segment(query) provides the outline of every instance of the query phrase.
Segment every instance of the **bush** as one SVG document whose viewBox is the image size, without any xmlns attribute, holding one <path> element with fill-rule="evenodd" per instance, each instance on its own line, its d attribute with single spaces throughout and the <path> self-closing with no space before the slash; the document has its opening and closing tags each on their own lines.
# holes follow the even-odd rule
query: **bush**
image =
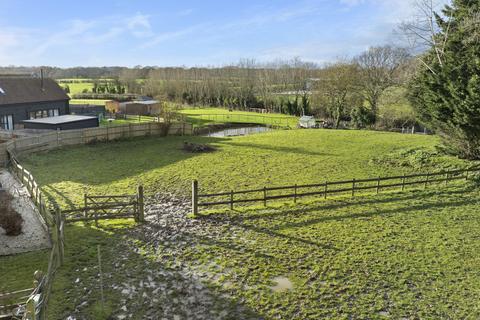
<svg viewBox="0 0 480 320">
<path fill-rule="evenodd" d="M 22 226 L 23 220 L 20 214 L 14 210 L 11 203 L 13 199 L 13 197 L 5 192 L 0 191 L 0 225 L 6 232 L 7 236 L 15 236 L 19 235 L 22 231 Z"/>
<path fill-rule="evenodd" d="M 217 150 L 213 147 L 205 144 L 201 144 L 191 143 L 185 141 L 183 147 L 184 150 L 188 152 L 196 153 L 207 152 L 211 152 Z"/>
<path fill-rule="evenodd" d="M 359 106 L 352 109 L 351 116 L 352 125 L 357 129 L 364 128 L 368 126 L 373 125 L 375 121 L 375 116 L 372 111 L 362 106 Z"/>
</svg>

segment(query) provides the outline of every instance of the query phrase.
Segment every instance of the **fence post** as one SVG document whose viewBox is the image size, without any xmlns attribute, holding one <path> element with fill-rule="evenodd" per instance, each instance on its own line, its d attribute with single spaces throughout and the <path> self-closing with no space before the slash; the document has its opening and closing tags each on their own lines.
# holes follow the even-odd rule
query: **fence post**
<svg viewBox="0 0 480 320">
<path fill-rule="evenodd" d="M 197 180 L 193 180 L 192 183 L 192 215 L 195 217 L 198 213 L 198 182 Z"/>
<path fill-rule="evenodd" d="M 59 256 L 60 261 L 60 265 L 64 264 L 63 263 L 63 259 L 64 259 L 62 247 L 63 247 L 63 242 L 61 229 L 62 225 L 62 221 L 60 209 L 57 207 L 55 210 L 56 222 L 55 231 L 57 235 L 57 242 L 56 244 Z"/>
<path fill-rule="evenodd" d="M 424 189 L 426 189 L 428 184 L 429 180 L 430 173 L 427 173 L 425 181 Z"/>
<path fill-rule="evenodd" d="M 324 199 L 327 199 L 328 183 L 328 181 L 325 181 L 324 192 Z"/>
<path fill-rule="evenodd" d="M 448 184 L 449 174 L 450 173 L 446 172 L 445 185 L 446 187 Z"/>
<path fill-rule="evenodd" d="M 263 190 L 264 196 L 264 205 L 266 208 L 267 204 L 267 190 L 265 186 Z"/>
<path fill-rule="evenodd" d="M 230 197 L 230 209 L 233 210 L 234 206 L 233 197 L 234 199 L 234 192 L 235 191 L 231 190 Z"/>
<path fill-rule="evenodd" d="M 294 203 L 298 202 L 297 201 L 297 184 L 295 184 L 294 189 Z"/>
<path fill-rule="evenodd" d="M 405 185 L 406 177 L 404 173 L 402 180 L 402 189 L 400 190 L 404 191 L 405 187 Z"/>
<path fill-rule="evenodd" d="M 355 188 L 356 180 L 355 177 L 352 181 L 352 197 L 356 196 L 355 195 Z"/>
<path fill-rule="evenodd" d="M 25 169 L 26 168 L 22 167 L 21 176 L 21 183 L 24 184 L 23 180 L 24 182 L 25 173 Z M 28 187 L 27 188 L 28 190 Z"/>
<path fill-rule="evenodd" d="M 56 131 L 57 135 L 57 147 L 61 146 L 60 145 L 60 130 L 61 129 L 57 128 L 57 133 Z"/>
<path fill-rule="evenodd" d="M 87 218 L 88 216 L 87 201 L 87 195 L 88 194 L 84 193 L 84 217 Z"/>
<path fill-rule="evenodd" d="M 144 189 L 142 185 L 139 185 L 138 188 L 137 196 L 138 208 L 138 218 L 139 222 L 145 222 L 144 213 Z"/>
<path fill-rule="evenodd" d="M 376 193 L 379 194 L 380 186 L 380 177 L 378 177 L 377 184 Z"/>
<path fill-rule="evenodd" d="M 102 315 L 103 317 L 104 309 L 104 295 L 103 280 L 102 263 L 101 256 L 101 252 L 100 245 L 97 245 L 98 264 L 99 270 L 100 286 L 101 304 Z"/>
</svg>

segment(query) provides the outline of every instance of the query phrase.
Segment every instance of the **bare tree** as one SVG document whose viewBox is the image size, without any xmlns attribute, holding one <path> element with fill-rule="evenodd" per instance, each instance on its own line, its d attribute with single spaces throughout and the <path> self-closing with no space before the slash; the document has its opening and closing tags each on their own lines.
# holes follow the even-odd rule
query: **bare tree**
<svg viewBox="0 0 480 320">
<path fill-rule="evenodd" d="M 442 17 L 438 10 L 440 5 L 438 1 L 434 0 L 415 0 L 414 5 L 417 11 L 412 20 L 401 23 L 399 30 L 404 34 L 412 49 L 416 51 L 423 51 L 429 48 L 433 48 L 437 62 L 441 66 L 443 66 L 444 51 L 450 32 L 452 19 L 447 19 L 446 24 L 445 32 L 441 35 L 439 22 L 440 23 L 444 22 L 444 17 Z M 429 62 L 424 59 L 422 55 L 417 55 L 416 58 L 435 75 L 435 72 Z"/>
<path fill-rule="evenodd" d="M 372 47 L 354 59 L 361 72 L 361 81 L 363 88 L 362 92 L 371 109 L 374 116 L 378 114 L 378 103 L 381 96 L 384 91 L 391 86 L 401 84 L 404 73 L 402 70 L 407 66 L 410 56 L 407 50 L 403 48 L 388 45 L 380 47 Z"/>
<path fill-rule="evenodd" d="M 338 128 L 341 120 L 355 107 L 362 104 L 363 99 L 359 91 L 358 66 L 354 64 L 341 62 L 324 67 L 321 78 L 316 83 L 314 98 L 320 108 L 324 108 L 323 112 L 333 118 L 335 128 Z"/>
</svg>

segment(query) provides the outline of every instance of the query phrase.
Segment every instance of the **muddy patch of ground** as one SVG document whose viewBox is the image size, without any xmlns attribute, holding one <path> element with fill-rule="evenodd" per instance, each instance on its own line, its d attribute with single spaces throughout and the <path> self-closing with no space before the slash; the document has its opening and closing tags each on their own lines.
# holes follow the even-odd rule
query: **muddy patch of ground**
<svg viewBox="0 0 480 320">
<path fill-rule="evenodd" d="M 262 317 L 246 307 L 241 299 L 234 298 L 228 291 L 228 286 L 215 282 L 223 271 L 213 272 L 204 268 L 204 264 L 193 265 L 182 258 L 185 249 L 198 244 L 205 235 L 219 232 L 208 226 L 212 224 L 201 220 L 186 218 L 190 208 L 189 202 L 171 195 L 158 195 L 147 200 L 145 205 L 147 223 L 130 230 L 123 236 L 123 240 L 108 249 L 116 252 L 108 263 L 112 265 L 115 271 L 104 273 L 105 289 L 114 292 L 114 296 L 118 297 L 109 310 L 109 319 L 262 319 Z M 88 306 L 93 303 L 96 289 L 92 289 L 92 283 L 98 283 L 98 273 L 85 269 L 78 269 L 78 278 L 72 280 L 72 286 L 83 292 L 67 292 L 75 298 L 76 309 L 66 315 L 71 319 L 84 319 Z M 213 261 L 209 267 L 216 269 Z M 145 250 L 150 250 L 150 254 L 145 254 Z M 138 245 L 142 242 L 146 247 Z"/>
<path fill-rule="evenodd" d="M 12 208 L 20 214 L 23 220 L 22 231 L 18 236 L 7 236 L 5 230 L 0 227 L 0 255 L 7 255 L 44 249 L 51 247 L 48 233 L 45 227 L 40 220 L 37 212 L 25 188 L 6 170 L 0 170 L 0 182 L 2 186 L 9 194 L 13 196 L 12 204 Z"/>
</svg>

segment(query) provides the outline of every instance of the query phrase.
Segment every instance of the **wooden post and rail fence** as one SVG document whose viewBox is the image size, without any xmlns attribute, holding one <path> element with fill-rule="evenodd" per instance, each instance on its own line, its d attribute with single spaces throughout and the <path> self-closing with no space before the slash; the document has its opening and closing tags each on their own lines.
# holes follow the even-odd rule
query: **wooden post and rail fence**
<svg viewBox="0 0 480 320">
<path fill-rule="evenodd" d="M 139 186 L 135 195 L 115 195 L 103 196 L 84 195 L 86 207 L 70 210 L 61 211 L 56 205 L 53 210 L 47 206 L 45 197 L 39 185 L 35 180 L 32 174 L 19 163 L 14 152 L 10 150 L 10 157 L 11 171 L 26 188 L 31 199 L 36 206 L 39 218 L 49 234 L 52 246 L 49 257 L 48 268 L 46 274 L 36 270 L 34 277 L 35 287 L 18 290 L 13 292 L 0 294 L 0 319 L 24 319 L 41 320 L 46 319 L 48 300 L 50 295 L 54 277 L 59 267 L 63 264 L 64 256 L 64 231 L 66 223 L 78 221 L 97 221 L 106 219 L 133 218 L 138 222 L 144 222 L 144 193 L 143 186 Z M 82 213 L 80 217 L 73 215 L 76 211 Z"/>
<path fill-rule="evenodd" d="M 283 116 L 260 115 L 254 114 L 234 114 L 236 113 L 229 114 L 225 113 L 221 114 L 193 114 L 181 113 L 180 116 L 182 122 L 194 122 L 200 120 L 227 123 L 251 123 L 268 125 L 280 127 L 291 127 L 297 125 L 291 123 L 293 119 Z"/>
<path fill-rule="evenodd" d="M 475 174 L 480 174 L 480 167 L 473 168 L 438 172 L 374 178 L 364 179 L 356 179 L 340 181 L 326 181 L 322 183 L 273 187 L 265 187 L 256 189 L 236 191 L 233 190 L 225 192 L 213 193 L 199 193 L 199 184 L 196 180 L 192 182 L 192 216 L 198 215 L 200 207 L 227 206 L 233 210 L 235 204 L 256 203 L 262 203 L 266 207 L 268 201 L 292 198 L 295 204 L 299 198 L 320 196 L 327 200 L 327 195 L 349 194 L 353 197 L 361 191 L 374 190 L 377 195 L 383 190 L 399 189 L 403 192 L 407 186 L 422 186 L 425 190 L 429 185 L 443 183 L 447 186 L 449 182 L 456 180 L 467 180 Z M 208 201 L 200 201 L 206 199 Z"/>
<path fill-rule="evenodd" d="M 35 180 L 30 172 L 20 165 L 14 154 L 10 152 L 11 171 L 16 177 L 26 188 L 30 197 L 37 209 L 39 218 L 49 234 L 52 246 L 49 257 L 47 272 L 44 274 L 39 271 L 35 272 L 34 279 L 35 286 L 32 288 L 25 289 L 0 295 L 0 314 L 7 320 L 9 316 L 24 319 L 46 319 L 47 306 L 55 274 L 60 266 L 63 264 L 64 256 L 64 237 L 65 219 L 59 208 L 51 209 L 47 207 L 44 196 L 38 184 Z M 15 297 L 15 301 L 11 299 Z"/>
</svg>

